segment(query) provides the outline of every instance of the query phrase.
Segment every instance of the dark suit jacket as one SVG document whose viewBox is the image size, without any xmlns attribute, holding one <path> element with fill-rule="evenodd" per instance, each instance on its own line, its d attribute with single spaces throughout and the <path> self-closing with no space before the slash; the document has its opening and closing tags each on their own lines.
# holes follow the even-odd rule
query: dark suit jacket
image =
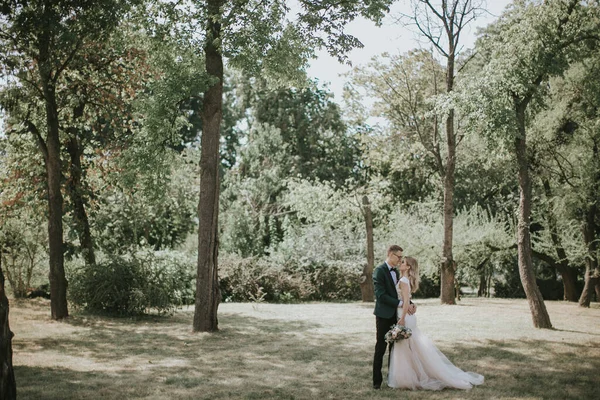
<svg viewBox="0 0 600 400">
<path fill-rule="evenodd" d="M 376 268 L 373 273 L 373 281 L 376 300 L 374 314 L 379 317 L 384 318 L 395 318 L 399 301 L 397 293 L 391 273 L 392 273 L 385 262 Z"/>
</svg>

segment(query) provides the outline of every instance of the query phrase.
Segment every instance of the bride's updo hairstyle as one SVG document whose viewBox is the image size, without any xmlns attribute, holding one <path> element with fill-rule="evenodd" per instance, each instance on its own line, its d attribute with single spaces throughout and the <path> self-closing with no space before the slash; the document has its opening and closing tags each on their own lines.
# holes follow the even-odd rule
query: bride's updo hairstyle
<svg viewBox="0 0 600 400">
<path fill-rule="evenodd" d="M 406 263 L 410 268 L 408 274 L 411 290 L 413 293 L 417 291 L 419 287 L 419 283 L 420 281 L 418 263 L 416 259 L 408 256 L 404 258 Z"/>
</svg>

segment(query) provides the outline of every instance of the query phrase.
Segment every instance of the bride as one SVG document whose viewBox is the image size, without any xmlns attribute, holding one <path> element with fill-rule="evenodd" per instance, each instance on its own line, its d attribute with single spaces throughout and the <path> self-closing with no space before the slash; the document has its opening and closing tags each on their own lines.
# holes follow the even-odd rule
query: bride
<svg viewBox="0 0 600 400">
<path fill-rule="evenodd" d="M 388 380 L 388 386 L 395 388 L 439 390 L 446 388 L 469 389 L 474 385 L 481 385 L 484 380 L 484 376 L 471 372 L 465 372 L 453 365 L 437 348 L 430 339 L 420 332 L 417 326 L 416 315 L 407 315 L 411 292 L 417 291 L 419 283 L 418 264 L 416 259 L 406 256 L 402 261 L 399 268 L 402 276 L 397 285 L 398 296 L 401 300 L 398 309 L 399 320 L 398 324 L 412 329 L 412 336 L 408 339 L 398 341 L 394 344 L 390 357 Z"/>
</svg>

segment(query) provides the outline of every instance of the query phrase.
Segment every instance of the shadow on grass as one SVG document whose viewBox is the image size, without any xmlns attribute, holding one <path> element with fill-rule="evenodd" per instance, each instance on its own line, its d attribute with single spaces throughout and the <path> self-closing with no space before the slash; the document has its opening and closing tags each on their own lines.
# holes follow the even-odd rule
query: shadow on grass
<svg viewBox="0 0 600 400">
<path fill-rule="evenodd" d="M 62 368 L 15 366 L 15 373 L 17 381 L 17 392 L 18 398 L 31 400 L 70 399 L 90 399 L 107 398 L 116 399 L 143 398 L 150 394 L 148 387 L 139 383 L 139 377 L 130 372 L 122 372 L 118 374 L 94 371 L 85 372 Z"/>
<path fill-rule="evenodd" d="M 78 333 L 62 339 L 47 337 L 20 343 L 14 351 L 57 352 L 72 359 L 72 368 L 15 366 L 20 398 L 31 399 L 193 399 L 289 399 L 336 398 L 353 399 L 385 398 L 474 399 L 505 398 L 554 398 L 567 399 L 600 398 L 600 352 L 595 344 L 565 343 L 541 340 L 513 340 L 460 343 L 440 349 L 460 368 L 485 375 L 485 384 L 466 392 L 451 390 L 424 393 L 386 389 L 376 392 L 370 389 L 373 342 L 362 333 L 341 335 L 333 329 L 329 331 L 316 330 L 322 326 L 312 322 L 256 318 L 228 313 L 220 318 L 221 331 L 211 334 L 192 334 L 191 329 L 191 315 L 183 313 L 171 317 L 137 320 L 99 318 L 89 319 L 73 319 L 70 323 L 82 328 Z"/>
<path fill-rule="evenodd" d="M 600 368 L 600 352 L 597 344 L 583 344 L 563 343 L 541 340 L 509 340 L 503 341 L 491 340 L 476 346 L 458 344 L 443 351 L 461 369 L 474 371 L 485 375 L 485 383 L 481 388 L 473 389 L 481 392 L 483 398 L 494 398 L 585 399 L 600 398 L 600 377 L 597 372 Z"/>
</svg>

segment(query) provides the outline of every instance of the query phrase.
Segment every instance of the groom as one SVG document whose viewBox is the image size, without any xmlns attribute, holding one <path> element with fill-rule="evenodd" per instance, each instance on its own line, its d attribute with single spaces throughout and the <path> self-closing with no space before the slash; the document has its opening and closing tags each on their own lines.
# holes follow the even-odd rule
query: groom
<svg viewBox="0 0 600 400">
<path fill-rule="evenodd" d="M 392 325 L 397 324 L 397 308 L 400 301 L 396 289 L 396 285 L 398 281 L 399 273 L 396 267 L 400 264 L 402 257 L 403 249 L 397 245 L 392 245 L 388 248 L 387 257 L 384 263 L 376 268 L 373 273 L 373 279 L 376 301 L 374 313 L 376 317 L 376 342 L 373 366 L 373 385 L 374 389 L 380 389 L 383 379 L 381 370 L 387 346 L 385 339 L 385 335 Z M 414 314 L 416 307 L 411 303 L 409 309 L 409 314 Z"/>
</svg>

